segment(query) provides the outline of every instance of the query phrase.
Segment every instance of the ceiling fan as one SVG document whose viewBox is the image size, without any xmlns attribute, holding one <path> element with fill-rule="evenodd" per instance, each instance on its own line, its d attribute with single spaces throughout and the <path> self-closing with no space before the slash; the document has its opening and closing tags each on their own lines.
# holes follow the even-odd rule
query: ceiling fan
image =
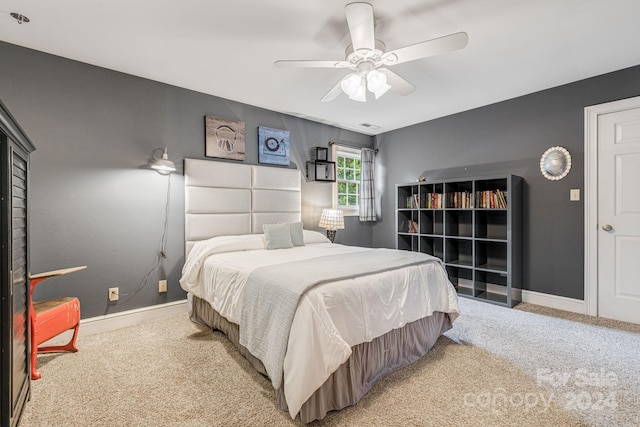
<svg viewBox="0 0 640 427">
<path fill-rule="evenodd" d="M 327 102 L 335 99 L 343 92 L 352 100 L 366 102 L 367 90 L 375 95 L 376 100 L 390 89 L 402 96 L 407 95 L 415 90 L 415 86 L 385 67 L 420 59 L 463 48 L 468 44 L 468 34 L 460 32 L 418 43 L 387 52 L 385 44 L 379 40 L 375 39 L 373 8 L 370 3 L 356 2 L 345 5 L 345 12 L 352 44 L 347 47 L 344 60 L 333 61 L 329 60 L 279 60 L 274 63 L 275 67 L 286 68 L 347 68 L 353 70 L 324 95 L 320 102 Z"/>
</svg>

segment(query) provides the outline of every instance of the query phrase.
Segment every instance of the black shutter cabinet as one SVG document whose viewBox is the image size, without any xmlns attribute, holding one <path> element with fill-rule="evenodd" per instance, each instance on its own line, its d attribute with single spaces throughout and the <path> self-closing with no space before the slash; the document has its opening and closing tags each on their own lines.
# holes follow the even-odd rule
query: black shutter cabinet
<svg viewBox="0 0 640 427">
<path fill-rule="evenodd" d="M 1 239 L 0 258 L 0 275 L 1 279 L 0 298 L 1 341 L 0 368 L 1 381 L 0 426 L 17 426 L 26 402 L 30 396 L 30 373 L 29 282 L 28 277 L 29 267 L 28 244 L 28 208 L 29 154 L 36 149 L 0 100 L 0 164 L 1 168 L 0 181 L 0 235 Z"/>
</svg>

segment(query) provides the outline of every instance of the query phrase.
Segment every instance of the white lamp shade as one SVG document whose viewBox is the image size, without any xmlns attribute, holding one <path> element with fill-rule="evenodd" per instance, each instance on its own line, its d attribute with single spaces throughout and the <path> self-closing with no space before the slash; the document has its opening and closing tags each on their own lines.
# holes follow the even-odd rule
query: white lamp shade
<svg viewBox="0 0 640 427">
<path fill-rule="evenodd" d="M 365 74 L 363 73 L 352 73 L 344 77 L 340 84 L 342 91 L 352 100 L 362 102 L 366 102 L 368 98 L 366 94 L 367 90 L 375 95 L 375 99 L 379 98 L 387 92 L 391 87 L 387 81 L 387 75 L 381 71 L 376 69 L 372 69 Z"/>
<path fill-rule="evenodd" d="M 364 83 L 359 86 L 354 94 L 349 96 L 350 99 L 361 102 L 366 102 L 366 91 Z"/>
<path fill-rule="evenodd" d="M 352 73 L 344 78 L 341 82 L 341 88 L 345 94 L 351 97 L 357 93 L 358 89 L 361 85 L 361 77 L 354 73 Z"/>
<path fill-rule="evenodd" d="M 376 93 L 382 90 L 387 84 L 387 78 L 385 74 L 377 70 L 372 70 L 366 75 L 367 82 L 367 86 L 370 92 Z"/>
<path fill-rule="evenodd" d="M 324 228 L 328 230 L 333 230 L 344 229 L 344 221 L 343 214 L 342 210 L 332 209 L 323 209 L 322 212 L 319 224 L 319 227 Z"/>
</svg>

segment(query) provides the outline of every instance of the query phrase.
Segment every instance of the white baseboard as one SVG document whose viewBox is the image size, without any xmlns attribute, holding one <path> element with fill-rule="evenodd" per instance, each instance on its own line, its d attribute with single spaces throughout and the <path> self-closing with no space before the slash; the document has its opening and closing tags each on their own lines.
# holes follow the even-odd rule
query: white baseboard
<svg viewBox="0 0 640 427">
<path fill-rule="evenodd" d="M 587 314 L 587 307 L 585 301 L 566 297 L 526 290 L 512 288 L 512 297 L 523 302 L 542 306 L 571 312 L 581 314 Z M 497 294 L 505 294 L 505 287 L 491 284 L 487 284 L 487 291 Z M 467 283 L 459 283 L 458 287 L 473 288 Z"/>
<path fill-rule="evenodd" d="M 587 308 L 585 301 L 566 297 L 542 293 L 526 290 L 522 290 L 522 302 L 524 302 L 551 308 L 567 311 L 580 314 L 587 314 Z"/>
<path fill-rule="evenodd" d="M 167 303 L 144 307 L 132 310 L 84 319 L 80 321 L 80 334 L 87 335 L 114 330 L 140 323 L 187 312 L 187 299 Z"/>
<path fill-rule="evenodd" d="M 187 300 L 185 299 L 164 304 L 154 305 L 126 311 L 84 319 L 80 320 L 79 337 L 110 331 L 137 324 L 187 312 Z M 72 336 L 72 331 L 68 331 L 53 338 L 42 345 L 55 345 L 69 342 Z"/>
</svg>

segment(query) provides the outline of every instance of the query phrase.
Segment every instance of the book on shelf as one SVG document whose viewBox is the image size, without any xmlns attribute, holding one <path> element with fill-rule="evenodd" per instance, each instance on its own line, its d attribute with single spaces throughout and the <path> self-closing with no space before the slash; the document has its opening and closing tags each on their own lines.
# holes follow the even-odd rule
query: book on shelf
<svg viewBox="0 0 640 427">
<path fill-rule="evenodd" d="M 504 192 L 499 189 L 498 188 L 497 192 L 500 203 L 500 207 L 506 210 L 507 204 L 506 192 Z"/>
<path fill-rule="evenodd" d="M 420 207 L 419 202 L 419 196 L 418 194 L 414 194 L 405 198 L 405 207 L 409 209 L 417 209 Z"/>
<path fill-rule="evenodd" d="M 476 198 L 478 208 L 499 209 L 506 209 L 507 205 L 507 192 L 497 189 L 495 190 L 491 190 L 483 191 L 476 192 L 475 198 Z"/>
<path fill-rule="evenodd" d="M 425 205 L 424 203 L 425 208 L 430 209 L 441 209 L 442 207 L 442 194 L 438 193 L 426 193 L 425 198 Z"/>
<path fill-rule="evenodd" d="M 472 198 L 474 198 L 472 193 L 467 191 L 462 192 L 453 192 L 447 193 L 447 207 L 450 208 L 468 209 L 473 208 L 474 203 Z"/>
<path fill-rule="evenodd" d="M 405 197 L 404 201 L 406 209 L 440 209 L 444 208 L 465 209 L 481 208 L 490 209 L 506 209 L 508 199 L 507 192 L 499 189 L 494 190 L 478 191 L 474 193 L 469 191 L 450 192 L 445 194 L 439 193 L 429 193 L 413 194 Z"/>
<path fill-rule="evenodd" d="M 417 222 L 412 220 L 406 220 L 401 222 L 398 231 L 402 233 L 418 233 L 419 231 L 419 227 Z"/>
</svg>

